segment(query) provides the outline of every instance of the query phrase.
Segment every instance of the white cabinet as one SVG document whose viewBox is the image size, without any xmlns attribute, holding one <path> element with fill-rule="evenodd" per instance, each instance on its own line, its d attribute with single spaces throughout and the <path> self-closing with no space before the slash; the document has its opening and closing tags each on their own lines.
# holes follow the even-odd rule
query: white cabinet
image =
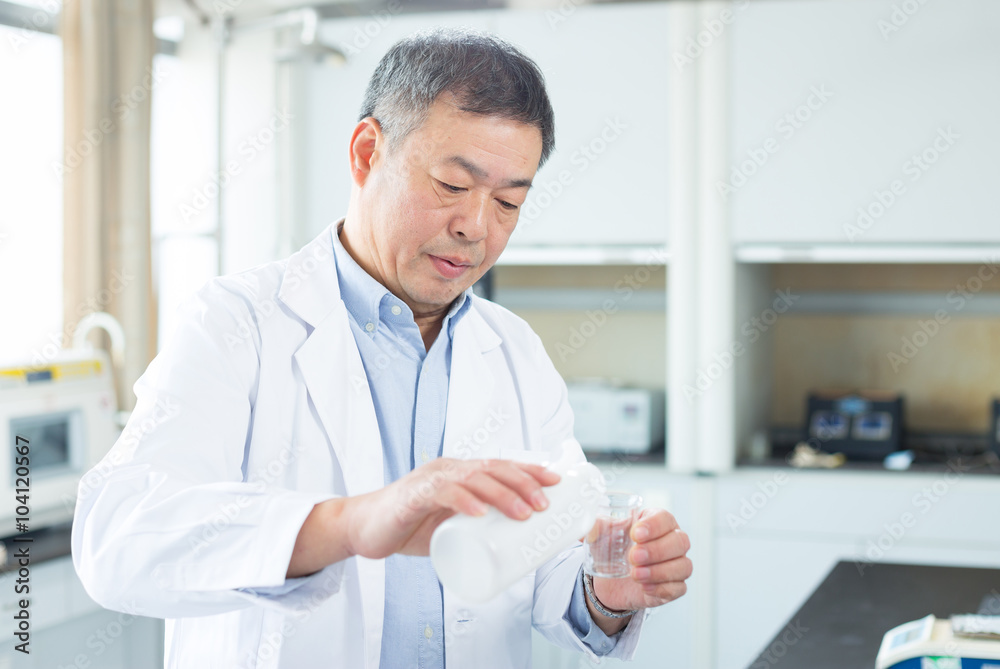
<svg viewBox="0 0 1000 669">
<path fill-rule="evenodd" d="M 69 555 L 30 565 L 30 606 L 31 636 L 28 656 L 15 651 L 15 645 L 21 642 L 13 637 L 13 626 L 8 627 L 0 637 L 0 669 L 12 666 L 27 669 L 55 667 L 90 667 L 94 669 L 153 669 L 163 666 L 163 648 L 164 628 L 162 620 L 103 609 L 88 596 L 75 572 Z M 5 617 L 12 616 L 22 595 L 14 595 L 16 573 L 8 572 L 0 577 L 0 586 L 4 595 L 0 600 L 0 607 Z"/>
<path fill-rule="evenodd" d="M 1000 113 L 1000 46 L 994 36 L 1000 23 L 1000 4 L 989 0 L 954 0 L 950 2 L 843 0 L 759 0 L 739 10 L 730 32 L 732 54 L 731 165 L 715 185 L 731 206 L 734 241 L 738 244 L 982 243 L 1000 241 L 1000 206 L 996 186 L 1000 178 L 1000 128 L 995 121 Z"/>
<path fill-rule="evenodd" d="M 665 244 L 667 238 L 668 170 L 667 114 L 668 108 L 667 87 L 671 69 L 666 38 L 669 11 L 665 4 L 582 6 L 562 2 L 561 9 L 541 11 L 510 11 L 497 14 L 493 28 L 502 36 L 520 46 L 543 70 L 556 119 L 556 150 L 538 174 L 511 242 L 512 246 L 537 244 L 554 245 L 600 244 L 619 245 Z"/>
<path fill-rule="evenodd" d="M 754 660 L 840 560 L 853 561 L 862 572 L 870 562 L 907 563 L 1000 568 L 1000 520 L 994 513 L 1000 482 L 993 476 L 955 472 L 931 474 L 858 472 L 815 472 L 778 469 L 745 469 L 717 478 L 714 517 L 716 532 L 716 621 L 717 669 L 744 669 Z"/>
<path fill-rule="evenodd" d="M 809 541 L 772 538 L 735 537 L 722 535 L 717 541 L 716 622 L 716 660 L 714 666 L 718 669 L 747 669 L 775 635 L 789 622 L 792 616 L 842 557 L 853 550 L 852 542 L 824 539 Z"/>
<path fill-rule="evenodd" d="M 350 190 L 346 155 L 367 82 L 383 54 L 396 40 L 418 30 L 438 26 L 467 26 L 489 30 L 515 43 L 536 60 L 545 75 L 556 122 L 556 149 L 537 176 L 511 242 L 512 246 L 555 245 L 663 246 L 667 236 L 667 87 L 670 58 L 664 38 L 668 11 L 665 4 L 640 4 L 537 11 L 518 10 L 380 15 L 354 19 L 329 19 L 320 26 L 323 40 L 347 50 L 349 62 L 341 68 L 310 66 L 301 69 L 300 95 L 303 130 L 298 148 L 302 156 L 300 191 L 307 232 L 314 233 L 346 212 Z"/>
</svg>

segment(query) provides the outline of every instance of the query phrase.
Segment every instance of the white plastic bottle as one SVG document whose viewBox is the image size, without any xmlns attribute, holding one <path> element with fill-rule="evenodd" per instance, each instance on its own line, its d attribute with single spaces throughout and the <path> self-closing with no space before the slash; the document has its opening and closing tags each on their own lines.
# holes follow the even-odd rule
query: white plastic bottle
<svg viewBox="0 0 1000 669">
<path fill-rule="evenodd" d="M 438 577 L 446 589 L 469 603 L 482 603 L 492 598 L 523 576 L 577 541 L 589 532 L 595 522 L 598 503 L 605 491 L 604 479 L 597 467 L 579 458 L 582 452 L 575 440 L 563 444 L 563 456 L 547 468 L 561 475 L 560 481 L 553 486 L 543 488 L 550 505 L 543 511 L 534 513 L 526 520 L 514 520 L 491 507 L 484 516 L 476 517 L 460 514 L 445 521 L 435 530 L 430 543 L 430 556 Z"/>
</svg>

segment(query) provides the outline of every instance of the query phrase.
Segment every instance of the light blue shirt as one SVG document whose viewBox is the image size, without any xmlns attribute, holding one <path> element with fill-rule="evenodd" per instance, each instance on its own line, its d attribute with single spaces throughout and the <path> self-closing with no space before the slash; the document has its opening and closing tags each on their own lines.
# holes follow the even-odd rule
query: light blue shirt
<svg viewBox="0 0 1000 669">
<path fill-rule="evenodd" d="M 341 295 L 350 317 L 349 321 L 368 379 L 382 440 L 385 485 L 390 483 L 442 454 L 454 328 L 471 306 L 470 289 L 456 299 L 445 316 L 439 335 L 427 351 L 410 308 L 362 269 L 341 244 L 336 228 L 332 239 Z M 444 644 L 443 598 L 441 587 L 428 557 L 393 555 L 386 559 L 385 603 L 381 651 L 382 667 L 389 669 L 443 669 L 445 665 Z M 608 638 L 593 622 L 586 605 L 583 583 L 579 577 L 565 616 L 580 639 L 598 655 L 608 654 L 615 646 L 620 633 Z M 264 595 L 281 594 L 299 585 L 304 579 L 289 579 L 282 587 L 246 589 Z"/>
</svg>

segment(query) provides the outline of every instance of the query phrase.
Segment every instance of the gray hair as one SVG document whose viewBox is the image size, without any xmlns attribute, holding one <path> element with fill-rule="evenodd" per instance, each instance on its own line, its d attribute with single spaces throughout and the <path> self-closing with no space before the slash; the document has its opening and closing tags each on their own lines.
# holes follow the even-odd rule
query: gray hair
<svg viewBox="0 0 1000 669">
<path fill-rule="evenodd" d="M 460 109 L 465 112 L 508 119 L 537 127 L 541 131 L 542 147 L 539 167 L 546 161 L 554 147 L 554 116 L 545 88 L 543 75 L 537 65 L 514 46 L 494 35 L 469 29 L 439 29 L 414 34 L 394 44 L 377 66 L 368 85 L 358 121 L 370 116 L 379 121 L 383 133 L 392 145 L 400 142 L 424 122 L 434 101 L 443 93 L 454 94 Z"/>
</svg>

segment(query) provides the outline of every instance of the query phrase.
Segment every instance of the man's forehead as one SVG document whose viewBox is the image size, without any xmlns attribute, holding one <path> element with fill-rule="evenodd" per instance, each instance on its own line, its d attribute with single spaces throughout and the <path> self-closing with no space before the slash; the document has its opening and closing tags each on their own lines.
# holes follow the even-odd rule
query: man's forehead
<svg viewBox="0 0 1000 669">
<path fill-rule="evenodd" d="M 491 176 L 486 169 L 470 160 L 460 155 L 453 154 L 445 157 L 443 163 L 451 165 L 455 165 L 463 169 L 479 180 L 491 180 Z M 499 186 L 503 188 L 530 188 L 532 184 L 531 178 L 513 178 L 511 179 L 505 179 Z"/>
</svg>

